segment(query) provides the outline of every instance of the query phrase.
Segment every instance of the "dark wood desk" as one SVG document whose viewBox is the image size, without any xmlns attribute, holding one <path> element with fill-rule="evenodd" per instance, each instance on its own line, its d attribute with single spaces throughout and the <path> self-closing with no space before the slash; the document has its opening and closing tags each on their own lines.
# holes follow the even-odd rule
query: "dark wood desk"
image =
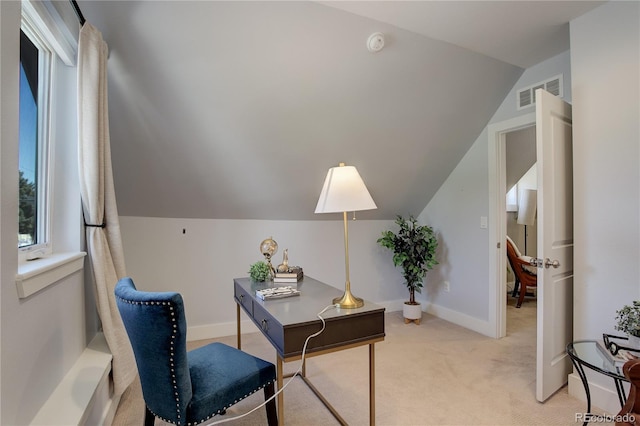
<svg viewBox="0 0 640 426">
<path fill-rule="evenodd" d="M 254 282 L 249 278 L 234 278 L 234 298 L 237 304 L 237 345 L 241 350 L 241 307 L 277 351 L 277 385 L 280 390 L 283 384 L 283 363 L 300 359 L 306 338 L 321 329 L 322 323 L 316 314 L 332 303 L 333 299 L 342 295 L 342 291 L 307 276 L 296 284 L 301 296 L 264 301 L 256 298 L 255 294 L 256 290 L 272 287 L 277 287 L 286 284 L 269 282 Z M 365 345 L 369 345 L 369 379 L 370 424 L 375 425 L 375 343 L 383 341 L 385 336 L 384 308 L 366 301 L 364 306 L 356 309 L 329 309 L 322 316 L 325 320 L 325 329 L 322 334 L 310 340 L 307 347 L 306 358 L 336 351 Z M 306 377 L 303 366 L 302 378 L 342 425 L 347 423 L 318 391 Z M 278 396 L 278 418 L 280 424 L 284 424 L 284 398 L 282 392 Z"/>
</svg>

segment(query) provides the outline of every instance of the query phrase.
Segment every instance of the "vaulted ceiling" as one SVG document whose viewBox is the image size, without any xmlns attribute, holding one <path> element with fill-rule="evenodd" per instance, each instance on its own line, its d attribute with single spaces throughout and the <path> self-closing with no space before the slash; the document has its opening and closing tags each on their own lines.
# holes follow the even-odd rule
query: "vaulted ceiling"
<svg viewBox="0 0 640 426">
<path fill-rule="evenodd" d="M 168 1 L 78 1 L 86 19 L 101 31 L 111 50 L 108 65 L 112 158 L 119 211 L 121 215 L 187 218 L 254 219 L 329 219 L 335 216 L 313 214 L 327 169 L 341 162 L 357 166 L 379 209 L 360 213 L 361 218 L 391 219 L 397 214 L 419 214 L 479 135 L 524 68 L 568 49 L 568 21 L 595 6 L 593 2 L 509 2 L 329 2 L 289 1 L 282 2 Z M 368 51 L 364 43 L 373 32 L 385 33 L 385 48 L 376 54 Z"/>
</svg>

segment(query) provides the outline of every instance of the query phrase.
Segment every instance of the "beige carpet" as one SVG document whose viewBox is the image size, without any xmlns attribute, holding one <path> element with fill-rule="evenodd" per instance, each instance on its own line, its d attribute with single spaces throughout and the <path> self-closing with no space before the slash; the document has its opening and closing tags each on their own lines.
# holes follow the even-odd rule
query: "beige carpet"
<svg viewBox="0 0 640 426">
<path fill-rule="evenodd" d="M 565 387 L 542 405 L 535 400 L 535 369 L 536 307 L 535 300 L 527 300 L 521 309 L 515 309 L 513 299 L 509 299 L 507 337 L 497 340 L 489 338 L 429 315 L 424 315 L 421 325 L 405 324 L 400 311 L 386 314 L 386 340 L 376 345 L 376 424 L 382 425 L 575 425 L 575 414 L 584 412 L 587 404 L 569 396 Z M 307 375 L 350 425 L 368 425 L 368 349 L 363 347 L 312 358 L 307 361 Z M 284 390 L 286 425 L 337 425 L 337 421 L 298 377 Z M 144 407 L 139 383 L 135 383 L 124 395 L 113 425 L 142 425 L 144 416 Z M 275 352 L 260 333 L 243 335 L 243 350 L 275 363 Z M 260 391 L 231 408 L 220 420 L 245 412 L 264 400 Z M 265 412 L 262 408 L 244 418 L 226 423 L 230 425 L 266 425 Z M 286 372 L 296 371 L 299 362 L 285 363 Z M 235 335 L 216 340 L 235 346 Z M 189 349 L 208 342 L 200 341 L 189 343 Z M 165 425 L 157 419 L 155 425 Z M 594 409 L 594 413 L 603 414 L 600 410 Z"/>
</svg>

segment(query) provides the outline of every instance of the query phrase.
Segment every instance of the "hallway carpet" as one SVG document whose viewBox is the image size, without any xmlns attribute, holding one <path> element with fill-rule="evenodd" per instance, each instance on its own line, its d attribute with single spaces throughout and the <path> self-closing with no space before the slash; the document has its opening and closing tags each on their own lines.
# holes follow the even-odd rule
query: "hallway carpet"
<svg viewBox="0 0 640 426">
<path fill-rule="evenodd" d="M 521 309 L 515 309 L 513 299 L 509 298 L 507 337 L 498 340 L 486 337 L 425 313 L 420 325 L 403 323 L 401 311 L 386 314 L 386 340 L 376 345 L 376 425 L 576 425 L 576 414 L 585 412 L 586 403 L 568 395 L 566 385 L 542 405 L 535 400 L 535 374 L 536 300 L 526 300 Z M 307 375 L 350 425 L 368 425 L 368 348 L 361 347 L 308 359 Z M 298 377 L 285 390 L 285 424 L 290 425 L 337 425 L 337 421 Z M 113 425 L 141 425 L 145 416 L 139 381 L 124 394 Z M 243 334 L 243 350 L 275 363 L 275 354 L 267 340 L 259 333 Z M 214 420 L 224 420 L 245 412 L 263 401 L 263 392 L 258 392 L 228 410 L 227 414 Z M 266 425 L 265 408 L 261 408 L 246 417 L 225 423 L 231 425 Z M 299 365 L 298 361 L 285 364 L 285 373 L 296 371 Z M 235 346 L 235 335 L 215 340 Z M 211 341 L 189 342 L 190 349 Z M 596 408 L 593 413 L 604 414 Z M 156 420 L 156 426 L 165 424 Z"/>
</svg>

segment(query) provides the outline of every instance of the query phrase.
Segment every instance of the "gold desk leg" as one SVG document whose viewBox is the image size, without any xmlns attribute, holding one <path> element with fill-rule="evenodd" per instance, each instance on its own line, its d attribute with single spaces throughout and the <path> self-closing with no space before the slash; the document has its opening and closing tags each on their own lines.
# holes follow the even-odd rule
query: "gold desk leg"
<svg viewBox="0 0 640 426">
<path fill-rule="evenodd" d="M 370 393 L 369 397 L 370 401 L 370 425 L 373 426 L 375 425 L 375 348 L 372 342 L 369 346 L 369 387 Z"/>
<path fill-rule="evenodd" d="M 277 396 L 277 403 L 278 425 L 280 426 L 284 426 L 284 393 L 280 391 L 283 385 L 283 362 L 280 356 L 276 353 L 277 363 L 276 367 L 277 371 L 277 389 L 279 392 Z"/>
<path fill-rule="evenodd" d="M 236 314 L 237 320 L 237 347 L 240 351 L 241 347 L 241 321 L 240 316 L 241 318 L 241 313 L 240 304 L 237 304 L 237 316 Z"/>
</svg>

